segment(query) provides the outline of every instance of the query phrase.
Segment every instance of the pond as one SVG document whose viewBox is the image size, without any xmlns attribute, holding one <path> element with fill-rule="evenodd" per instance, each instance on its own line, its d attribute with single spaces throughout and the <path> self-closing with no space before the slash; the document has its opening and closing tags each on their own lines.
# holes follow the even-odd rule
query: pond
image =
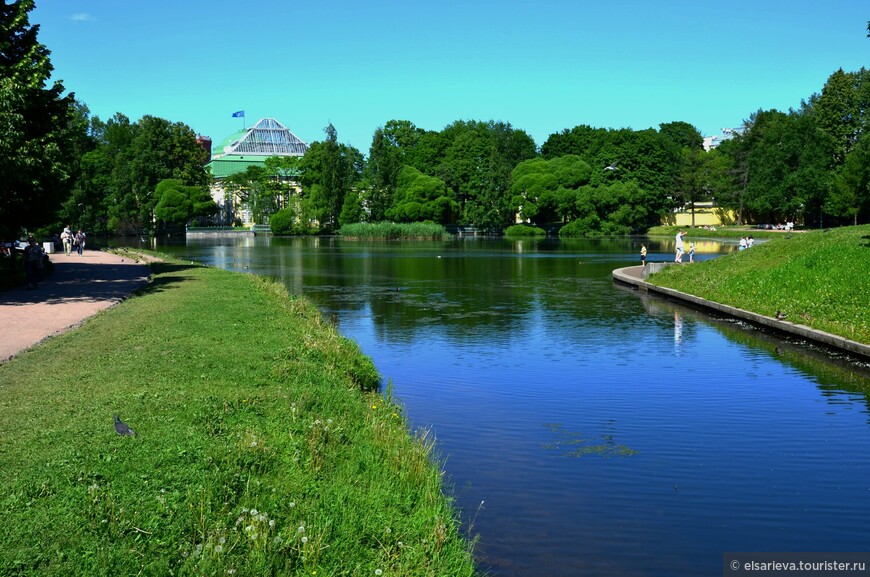
<svg viewBox="0 0 870 577">
<path fill-rule="evenodd" d="M 158 247 L 184 258 L 223 268 L 280 278 L 292 292 L 305 294 L 372 358 L 415 428 L 430 429 L 466 527 L 479 538 L 475 551 L 483 570 L 494 576 L 666 575 L 689 576 L 720 574 L 724 551 L 870 551 L 870 428 L 868 364 L 616 285 L 611 278 L 612 269 L 637 263 L 641 240 L 648 243 L 651 261 L 672 259 L 673 242 L 634 238 L 566 241 L 468 238 L 442 242 L 355 242 L 332 238 L 288 239 L 257 238 L 211 239 Z M 698 261 L 736 249 L 736 241 L 698 240 Z"/>
</svg>

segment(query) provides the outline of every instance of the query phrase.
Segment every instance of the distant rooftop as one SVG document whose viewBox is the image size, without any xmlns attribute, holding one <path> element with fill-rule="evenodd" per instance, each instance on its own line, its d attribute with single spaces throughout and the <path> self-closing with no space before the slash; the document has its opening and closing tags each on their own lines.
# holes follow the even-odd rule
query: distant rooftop
<svg viewBox="0 0 870 577">
<path fill-rule="evenodd" d="M 716 136 L 708 136 L 703 138 L 703 147 L 705 151 L 708 151 L 719 146 L 723 142 L 732 139 L 736 135 L 742 134 L 746 127 L 742 127 L 740 128 L 725 128 L 721 129 L 721 134 Z"/>
<path fill-rule="evenodd" d="M 271 118 L 263 118 L 250 128 L 236 132 L 232 134 L 212 149 L 213 159 L 215 160 L 229 156 L 258 156 L 262 157 L 279 156 L 303 156 L 308 149 L 308 145 L 275 119 Z"/>
</svg>

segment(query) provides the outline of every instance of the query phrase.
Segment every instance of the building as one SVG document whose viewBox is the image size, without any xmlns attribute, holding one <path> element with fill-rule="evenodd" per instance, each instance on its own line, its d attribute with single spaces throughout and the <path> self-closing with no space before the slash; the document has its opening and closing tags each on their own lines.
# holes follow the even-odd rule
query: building
<svg viewBox="0 0 870 577">
<path fill-rule="evenodd" d="M 251 211 L 241 201 L 238 194 L 227 190 L 224 185 L 226 178 L 234 174 L 245 172 L 251 166 L 264 166 L 267 158 L 275 156 L 303 157 L 309 146 L 274 118 L 263 118 L 249 128 L 235 132 L 212 148 L 212 159 L 207 166 L 215 180 L 211 190 L 212 196 L 220 209 L 218 221 L 222 224 L 231 225 L 238 220 L 247 225 L 253 224 Z M 286 175 L 282 178 L 287 182 L 292 182 L 293 175 Z"/>
<path fill-rule="evenodd" d="M 723 128 L 720 135 L 716 136 L 707 136 L 703 138 L 703 149 L 708 152 L 713 149 L 718 147 L 723 142 L 731 139 L 740 134 L 744 131 L 744 128 L 734 129 L 736 128 Z"/>
<path fill-rule="evenodd" d="M 712 202 L 694 202 L 694 210 L 690 207 L 681 207 L 664 216 L 661 221 L 662 225 L 669 226 L 689 227 L 714 226 L 730 225 L 736 223 L 736 215 L 733 211 L 717 206 Z"/>
</svg>

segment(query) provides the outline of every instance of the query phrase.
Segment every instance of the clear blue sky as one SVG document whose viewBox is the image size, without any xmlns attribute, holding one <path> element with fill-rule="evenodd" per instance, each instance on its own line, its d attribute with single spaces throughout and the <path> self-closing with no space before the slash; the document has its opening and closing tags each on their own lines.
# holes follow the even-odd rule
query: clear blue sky
<svg viewBox="0 0 870 577">
<path fill-rule="evenodd" d="M 332 121 L 340 141 L 351 144 L 367 155 L 373 131 L 391 119 L 406 119 L 427 130 L 440 130 L 455 120 L 501 120 L 527 131 L 540 146 L 550 134 L 584 123 L 595 127 L 644 129 L 675 120 L 689 122 L 707 136 L 738 125 L 758 108 L 788 110 L 819 90 L 838 67 L 851 72 L 870 65 L 870 38 L 865 37 L 870 6 L 866 0 L 744 0 L 729 1 L 677 0 L 441 0 L 432 3 L 413 0 L 233 0 L 38 0 L 30 22 L 41 26 L 39 38 L 49 49 L 57 78 L 104 121 L 119 111 L 136 121 L 146 113 L 183 123 L 218 142 L 243 125 L 232 113 L 245 109 L 247 127 L 262 117 L 274 117 L 307 142 L 324 139 L 323 128 Z"/>
</svg>

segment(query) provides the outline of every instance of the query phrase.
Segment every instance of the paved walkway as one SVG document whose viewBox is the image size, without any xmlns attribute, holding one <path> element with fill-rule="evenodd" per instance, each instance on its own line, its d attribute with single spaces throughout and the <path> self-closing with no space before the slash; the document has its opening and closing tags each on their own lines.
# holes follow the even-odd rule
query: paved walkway
<svg viewBox="0 0 870 577">
<path fill-rule="evenodd" d="M 124 300 L 134 291 L 147 283 L 150 273 L 148 267 L 130 258 L 100 251 L 86 250 L 81 257 L 74 253 L 67 257 L 63 252 L 51 254 L 50 259 L 55 264 L 53 274 L 35 290 L 18 289 L 0 293 L 0 363 L 47 338 L 73 328 L 89 317 Z"/>
</svg>

